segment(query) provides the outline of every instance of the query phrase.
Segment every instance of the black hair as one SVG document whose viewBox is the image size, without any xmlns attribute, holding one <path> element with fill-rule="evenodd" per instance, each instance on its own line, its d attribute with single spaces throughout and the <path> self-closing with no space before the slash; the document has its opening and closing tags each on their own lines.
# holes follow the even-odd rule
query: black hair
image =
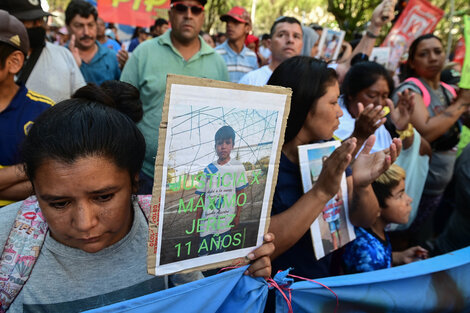
<svg viewBox="0 0 470 313">
<path fill-rule="evenodd" d="M 78 15 L 84 18 L 88 18 L 91 15 L 93 15 L 95 21 L 97 21 L 98 13 L 96 9 L 93 5 L 86 1 L 82 0 L 72 0 L 67 7 L 65 13 L 65 21 L 66 25 L 70 25 L 70 23 L 75 16 Z"/>
<path fill-rule="evenodd" d="M 267 84 L 292 88 L 292 95 L 290 111 L 287 122 L 284 141 L 286 143 L 293 139 L 298 133 L 302 127 L 309 112 L 315 111 L 317 100 L 326 94 L 327 88 L 337 81 L 337 75 L 335 70 L 327 67 L 327 63 L 307 56 L 296 56 L 286 60 L 275 69 Z"/>
<path fill-rule="evenodd" d="M 274 34 L 276 26 L 280 23 L 298 24 L 301 28 L 301 23 L 296 18 L 292 17 L 281 16 L 275 20 L 270 30 L 270 37 L 272 38 Z"/>
<path fill-rule="evenodd" d="M 408 61 L 406 62 L 405 73 L 405 79 L 411 77 L 417 77 L 417 75 L 414 70 L 410 68 L 410 62 L 414 60 L 417 48 L 420 42 L 427 39 L 433 39 L 431 38 L 437 39 L 442 45 L 441 39 L 433 34 L 432 33 L 428 33 L 420 36 L 414 40 L 410 46 L 408 54 Z"/>
<path fill-rule="evenodd" d="M 0 69 L 4 69 L 6 62 L 7 59 L 14 51 L 19 50 L 11 45 L 3 42 L 0 42 Z"/>
<path fill-rule="evenodd" d="M 262 35 L 261 40 L 266 40 L 272 38 L 269 36 L 271 35 L 266 33 Z"/>
<path fill-rule="evenodd" d="M 226 126 L 222 126 L 222 127 L 218 129 L 215 135 L 215 144 L 217 144 L 217 141 L 219 140 L 230 139 L 228 138 L 232 139 L 232 143 L 234 146 L 235 142 L 235 133 L 232 127 L 227 125 Z"/>
<path fill-rule="evenodd" d="M 131 118 L 119 111 L 124 105 L 125 101 L 108 94 L 106 89 L 90 84 L 81 88 L 74 94 L 72 99 L 63 101 L 48 109 L 36 119 L 22 145 L 22 154 L 25 172 L 32 183 L 38 168 L 48 159 L 56 160 L 64 163 L 71 164 L 81 157 L 96 156 L 102 156 L 113 160 L 116 166 L 128 171 L 134 187 L 136 186 L 135 178 L 141 170 L 145 152 L 145 139 Z M 121 89 L 128 89 L 129 85 L 121 83 Z"/>
<path fill-rule="evenodd" d="M 360 62 L 351 67 L 347 73 L 341 86 L 341 91 L 345 105 L 349 108 L 349 102 L 350 98 L 354 98 L 358 93 L 376 83 L 379 78 L 384 78 L 387 82 L 389 88 L 390 94 L 394 89 L 394 83 L 392 78 L 386 69 L 381 65 L 375 62 L 369 61 L 365 62 Z"/>
<path fill-rule="evenodd" d="M 162 18 L 157 18 L 159 19 L 156 19 L 153 26 L 155 27 L 164 25 L 168 25 L 169 24 L 168 21 Z"/>
</svg>

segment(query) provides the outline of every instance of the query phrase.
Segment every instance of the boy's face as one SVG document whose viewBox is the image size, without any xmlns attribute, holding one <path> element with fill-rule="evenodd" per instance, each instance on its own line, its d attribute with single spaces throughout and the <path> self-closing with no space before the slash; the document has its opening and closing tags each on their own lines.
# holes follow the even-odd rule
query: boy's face
<svg viewBox="0 0 470 313">
<path fill-rule="evenodd" d="M 391 190 L 391 196 L 385 199 L 386 208 L 382 209 L 381 215 L 383 219 L 390 223 L 406 224 L 409 219 L 409 215 L 411 211 L 411 205 L 412 199 L 406 194 L 405 189 L 405 181 L 401 180 L 399 184 Z"/>
<path fill-rule="evenodd" d="M 228 159 L 230 156 L 231 151 L 233 148 L 233 143 L 232 138 L 227 138 L 223 139 L 218 139 L 216 142 L 215 147 L 216 153 L 219 159 L 219 161 L 223 161 Z"/>
</svg>

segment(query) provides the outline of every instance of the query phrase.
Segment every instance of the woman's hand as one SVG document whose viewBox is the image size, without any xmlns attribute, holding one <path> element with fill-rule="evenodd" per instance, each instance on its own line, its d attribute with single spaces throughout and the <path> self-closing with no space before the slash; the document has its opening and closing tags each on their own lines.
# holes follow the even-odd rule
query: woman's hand
<svg viewBox="0 0 470 313">
<path fill-rule="evenodd" d="M 335 196 L 338 192 L 343 174 L 352 159 L 352 153 L 356 146 L 356 138 L 350 138 L 342 143 L 342 145 L 335 150 L 325 161 L 323 164 L 322 169 L 317 181 L 312 189 L 313 190 L 321 192 L 325 197 L 327 201 Z"/>
<path fill-rule="evenodd" d="M 378 128 L 385 123 L 386 119 L 384 116 L 384 113 L 381 105 L 374 107 L 374 104 L 369 104 L 364 108 L 362 103 L 358 103 L 359 114 L 355 122 L 355 127 L 353 133 L 351 137 L 355 137 L 359 142 L 363 142 L 370 136 L 375 133 Z"/>
<path fill-rule="evenodd" d="M 414 93 L 408 91 L 410 90 L 406 90 L 402 93 L 398 92 L 398 100 L 396 108 L 391 100 L 389 99 L 386 100 L 387 105 L 390 109 L 390 116 L 393 123 L 397 129 L 401 131 L 406 129 L 413 113 L 415 104 Z"/>
<path fill-rule="evenodd" d="M 459 92 L 458 98 L 457 98 L 456 102 L 458 101 L 462 105 L 468 107 L 470 107 L 470 89 L 465 89 L 461 88 Z"/>
<path fill-rule="evenodd" d="M 352 168 L 353 184 L 354 188 L 359 187 L 366 187 L 376 180 L 383 172 L 385 172 L 396 159 L 401 151 L 402 144 L 400 139 L 394 137 L 392 144 L 387 149 L 370 154 L 370 152 L 375 142 L 375 135 L 371 135 L 367 140 L 362 151 L 360 153 L 354 162 Z"/>
<path fill-rule="evenodd" d="M 268 233 L 264 235 L 264 241 L 263 245 L 251 252 L 246 258 L 248 260 L 252 262 L 251 266 L 245 271 L 244 275 L 249 275 L 253 277 L 262 277 L 266 278 L 271 276 L 271 263 L 270 256 L 274 253 L 275 247 L 273 243 L 274 239 L 274 233 Z"/>
</svg>

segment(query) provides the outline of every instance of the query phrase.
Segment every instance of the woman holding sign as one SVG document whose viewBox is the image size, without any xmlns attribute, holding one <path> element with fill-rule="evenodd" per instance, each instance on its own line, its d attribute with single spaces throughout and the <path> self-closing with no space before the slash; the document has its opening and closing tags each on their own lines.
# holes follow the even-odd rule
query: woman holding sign
<svg viewBox="0 0 470 313">
<path fill-rule="evenodd" d="M 459 140 L 460 129 L 459 120 L 462 114 L 468 111 L 470 103 L 470 90 L 461 90 L 458 96 L 453 88 L 439 81 L 445 60 L 445 51 L 439 38 L 431 34 L 427 34 L 417 38 L 410 46 L 406 70 L 407 78 L 395 91 L 395 95 L 408 89 L 414 94 L 415 102 L 415 108 L 411 116 L 410 122 L 417 130 L 431 145 L 433 152 L 417 218 L 415 222 L 415 227 L 426 219 L 438 205 L 446 187 L 452 177 L 456 154 L 455 147 Z"/>
<path fill-rule="evenodd" d="M 276 250 L 273 256 L 273 272 L 293 267 L 292 273 L 308 278 L 331 276 L 332 259 L 331 254 L 319 260 L 315 258 L 310 230 L 310 226 L 321 213 L 326 203 L 338 193 L 341 178 L 352 159 L 352 154 L 356 146 L 356 138 L 347 139 L 325 162 L 317 181 L 312 189 L 304 195 L 302 186 L 298 155 L 298 146 L 330 140 L 339 125 L 339 119 L 343 113 L 338 103 L 339 89 L 336 72 L 328 68 L 326 63 L 309 57 L 294 57 L 282 63 L 273 73 L 268 84 L 289 87 L 293 92 L 279 168 L 278 181 L 274 195 L 270 231 L 276 235 Z M 372 154 L 368 154 L 374 144 L 375 137 L 371 136 L 366 142 L 363 150 L 356 159 L 352 168 L 352 174 L 347 178 L 349 198 L 352 203 L 350 211 L 350 220 L 354 225 L 368 227 L 374 222 L 379 212 L 379 206 L 370 184 L 394 162 L 401 148 L 401 141 L 395 138 L 389 149 Z"/>
<path fill-rule="evenodd" d="M 116 82 L 106 86 L 107 91 L 93 86 L 87 86 L 78 90 L 73 99 L 59 103 L 40 116 L 30 131 L 23 146 L 25 170 L 33 186 L 36 197 L 3 208 L 0 217 L 0 247 L 5 247 L 0 262 L 1 275 L 0 286 L 0 311 L 6 310 L 11 301 L 10 312 L 35 311 L 57 311 L 78 312 L 141 296 L 167 288 L 168 283 L 164 277 L 155 277 L 147 274 L 147 252 L 148 226 L 146 216 L 150 208 L 149 198 L 133 196 L 137 186 L 137 180 L 145 152 L 145 140 L 135 123 L 143 115 L 138 91 L 129 84 Z M 269 256 L 275 248 L 269 242 L 251 253 L 246 260 L 255 260 L 247 273 L 256 276 L 269 276 L 271 270 Z M 203 278 L 199 271 L 184 275 L 178 275 L 179 281 L 172 279 L 174 284 Z M 266 240 L 272 241 L 273 236 L 268 233 Z M 3 288 L 5 279 L 9 289 Z M 9 297 L 3 297 L 5 289 Z"/>
</svg>

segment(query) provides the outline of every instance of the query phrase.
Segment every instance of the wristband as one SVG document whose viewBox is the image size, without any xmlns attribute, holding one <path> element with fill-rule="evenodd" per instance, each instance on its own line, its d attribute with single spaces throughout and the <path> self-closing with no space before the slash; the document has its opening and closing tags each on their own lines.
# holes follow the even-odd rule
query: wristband
<svg viewBox="0 0 470 313">
<path fill-rule="evenodd" d="M 407 129 L 400 131 L 401 130 L 396 130 L 396 132 L 399 136 L 400 139 L 403 140 L 409 137 L 411 137 L 414 133 L 414 129 L 412 124 L 410 123 L 408 123 L 408 125 Z"/>
<path fill-rule="evenodd" d="M 366 34 L 367 37 L 375 39 L 378 38 L 379 35 L 375 35 L 375 34 L 368 30 L 367 29 Z"/>
</svg>

